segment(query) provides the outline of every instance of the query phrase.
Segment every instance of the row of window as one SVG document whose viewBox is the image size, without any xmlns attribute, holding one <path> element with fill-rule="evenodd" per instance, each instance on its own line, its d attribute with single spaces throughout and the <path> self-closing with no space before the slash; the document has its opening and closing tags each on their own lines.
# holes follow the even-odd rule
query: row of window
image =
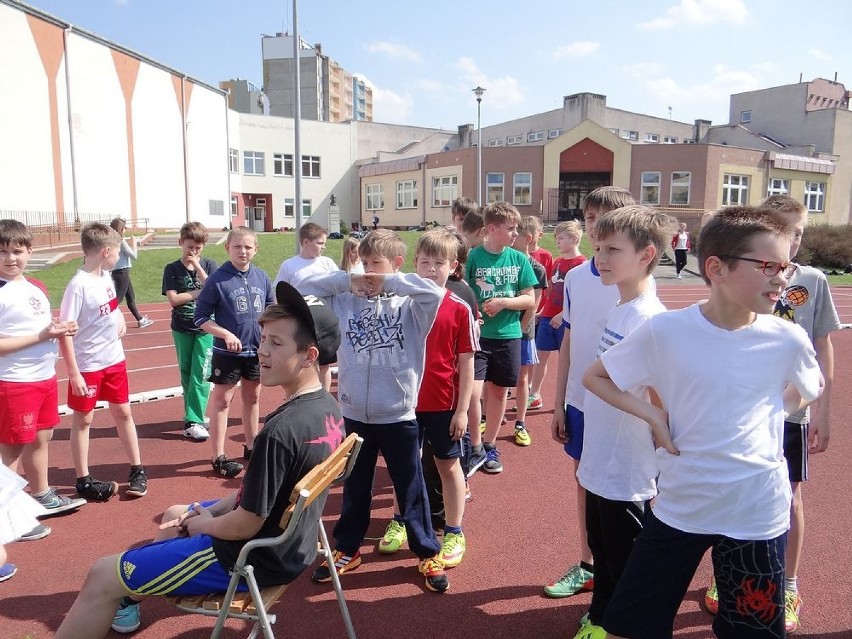
<svg viewBox="0 0 852 639">
<path fill-rule="evenodd" d="M 661 135 L 657 133 L 645 133 L 644 138 L 645 143 L 659 144 L 662 140 L 662 144 L 677 144 L 680 140 L 675 136 L 665 135 Z M 625 140 L 634 141 L 639 141 L 640 135 L 638 131 L 632 130 L 621 130 L 617 128 L 610 128 L 609 131 Z M 688 140 L 684 140 L 684 142 L 688 142 Z"/>
<path fill-rule="evenodd" d="M 458 176 L 443 176 L 432 178 L 432 207 L 449 207 L 458 196 Z M 396 209 L 413 209 L 419 206 L 417 179 L 396 181 Z M 517 205 L 532 205 L 532 172 L 515 172 L 513 176 L 513 195 L 512 204 Z M 501 201 L 505 200 L 504 173 L 486 173 L 486 202 Z M 365 205 L 367 210 L 381 210 L 385 208 L 383 183 L 365 184 Z"/>
<path fill-rule="evenodd" d="M 506 138 L 496 138 L 490 139 L 488 145 L 494 147 L 518 145 L 522 143 L 523 139 L 523 135 L 513 135 Z M 545 131 L 532 132 L 527 134 L 527 142 L 529 143 L 541 141 L 545 139 Z M 546 132 L 547 139 L 553 139 L 562 134 L 563 129 L 551 129 Z"/>
<path fill-rule="evenodd" d="M 253 176 L 265 176 L 265 152 L 251 151 L 243 151 L 243 174 Z M 294 177 L 293 154 L 273 153 L 273 176 Z M 301 160 L 302 177 L 320 178 L 320 156 L 302 155 Z M 229 162 L 230 172 L 235 174 L 239 173 L 239 153 L 237 149 L 229 149 Z"/>
<path fill-rule="evenodd" d="M 248 221 L 255 219 L 260 220 L 265 216 L 266 202 L 266 198 L 257 198 L 254 207 L 245 206 L 245 219 Z M 295 218 L 294 198 L 284 198 L 284 218 Z M 303 217 L 311 217 L 312 209 L 312 203 L 310 199 L 302 199 L 302 213 Z M 238 213 L 239 200 L 237 196 L 232 196 L 230 205 L 231 211 L 231 217 L 237 217 Z M 211 200 L 210 203 L 211 214 L 222 215 L 224 212 L 214 213 L 213 209 L 215 201 Z M 223 203 L 218 202 L 219 206 Z"/>
<path fill-rule="evenodd" d="M 722 206 L 747 205 L 750 180 L 748 175 L 723 174 Z M 671 174 L 669 206 L 688 206 L 690 199 L 691 173 L 687 171 L 676 171 Z M 661 172 L 642 172 L 641 177 L 640 203 L 650 205 L 660 205 Z M 824 212 L 826 184 L 822 182 L 805 182 L 804 203 L 809 212 Z M 788 194 L 790 189 L 790 181 L 786 179 L 774 178 L 768 182 L 767 196 L 779 194 L 784 195 Z"/>
</svg>

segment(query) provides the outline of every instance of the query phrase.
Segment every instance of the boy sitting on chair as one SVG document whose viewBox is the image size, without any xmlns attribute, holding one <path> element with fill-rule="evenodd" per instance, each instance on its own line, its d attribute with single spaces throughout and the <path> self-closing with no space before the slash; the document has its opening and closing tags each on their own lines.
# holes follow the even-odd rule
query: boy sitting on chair
<svg viewBox="0 0 852 639">
<path fill-rule="evenodd" d="M 151 544 L 99 559 L 91 569 L 76 600 L 57 632 L 56 638 L 104 637 L 110 628 L 127 634 L 140 626 L 139 601 L 149 595 L 197 595 L 226 591 L 230 572 L 243 545 L 252 538 L 280 536 L 279 523 L 295 484 L 316 465 L 324 461 L 343 440 L 343 421 L 336 402 L 320 383 L 318 360 L 336 352 L 340 339 L 336 316 L 316 298 L 309 303 L 289 284 L 282 282 L 277 285 L 277 304 L 268 307 L 259 320 L 262 330 L 259 357 L 262 385 L 281 387 L 288 400 L 267 417 L 255 441 L 255 451 L 238 491 L 218 501 L 174 506 L 165 511 L 156 539 Z M 306 523 L 287 545 L 256 549 L 251 555 L 255 575 L 260 588 L 290 583 L 314 561 L 317 551 L 318 521 L 326 496 L 317 499 L 307 510 Z M 183 571 L 185 579 L 169 579 L 178 571 Z M 244 582 L 237 589 L 246 590 Z"/>
</svg>

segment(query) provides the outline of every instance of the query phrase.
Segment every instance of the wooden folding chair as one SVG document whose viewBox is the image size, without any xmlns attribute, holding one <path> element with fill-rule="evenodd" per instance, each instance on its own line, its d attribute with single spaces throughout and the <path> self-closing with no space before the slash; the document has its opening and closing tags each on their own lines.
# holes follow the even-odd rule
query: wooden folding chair
<svg viewBox="0 0 852 639">
<path fill-rule="evenodd" d="M 227 618 L 255 621 L 248 639 L 255 639 L 261 631 L 266 639 L 275 639 L 271 626 L 276 620 L 276 615 L 267 613 L 268 608 L 275 603 L 287 587 L 277 586 L 260 589 L 256 581 L 252 565 L 247 562 L 252 549 L 273 546 L 287 542 L 301 524 L 306 509 L 331 486 L 342 483 L 352 470 L 363 440 L 354 433 L 346 438 L 327 460 L 313 468 L 292 490 L 289 508 L 283 514 L 280 525 L 283 531 L 279 537 L 250 540 L 245 544 L 238 557 L 226 592 L 207 595 L 170 597 L 171 601 L 180 609 L 187 612 L 218 617 L 210 639 L 218 639 Z M 332 581 L 349 639 L 357 639 L 348 610 L 337 572 L 331 569 Z M 332 565 L 332 550 L 320 514 L 319 519 L 319 553 Z M 248 592 L 236 592 L 240 579 L 244 579 L 249 588 Z"/>
</svg>

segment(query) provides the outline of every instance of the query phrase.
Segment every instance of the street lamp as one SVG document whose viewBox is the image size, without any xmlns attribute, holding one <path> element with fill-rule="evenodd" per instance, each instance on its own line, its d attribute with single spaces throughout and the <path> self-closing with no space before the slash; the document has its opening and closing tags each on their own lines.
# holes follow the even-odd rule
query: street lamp
<svg viewBox="0 0 852 639">
<path fill-rule="evenodd" d="M 481 124 L 481 106 L 482 96 L 486 90 L 480 86 L 478 86 L 472 90 L 476 96 L 477 104 L 477 128 L 478 132 L 477 155 L 477 199 L 480 206 L 484 206 L 484 201 L 482 187 L 482 147 Z"/>
</svg>

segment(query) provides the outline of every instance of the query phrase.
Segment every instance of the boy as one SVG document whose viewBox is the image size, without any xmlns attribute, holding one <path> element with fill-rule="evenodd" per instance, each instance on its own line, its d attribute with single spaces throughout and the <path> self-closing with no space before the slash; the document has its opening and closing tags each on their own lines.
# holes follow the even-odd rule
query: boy
<svg viewBox="0 0 852 639">
<path fill-rule="evenodd" d="M 833 376 L 834 353 L 830 334 L 841 327 L 825 275 L 818 269 L 808 266 L 798 265 L 773 311 L 775 315 L 791 321 L 805 329 L 816 353 L 816 357 L 824 382 L 824 391 L 810 414 L 808 408 L 786 417 L 784 425 L 784 453 L 787 463 L 792 493 L 790 528 L 787 534 L 785 570 L 785 625 L 788 635 L 798 629 L 802 603 L 797 586 L 797 574 L 803 545 L 804 519 L 802 483 L 808 479 L 808 454 L 824 452 L 828 445 L 830 433 L 829 413 Z M 759 206 L 773 212 L 793 228 L 790 252 L 790 261 L 796 257 L 807 222 L 808 211 L 801 203 L 786 195 L 773 195 Z M 705 601 L 707 609 L 715 613 L 719 605 L 715 583 L 711 583 Z"/>
<path fill-rule="evenodd" d="M 515 391 L 516 405 L 516 417 L 514 435 L 516 446 L 527 446 L 531 445 L 531 437 L 525 426 L 525 418 L 528 404 L 530 378 L 539 361 L 534 340 L 536 311 L 528 308 L 521 316 L 522 339 L 521 344 L 521 366 Z M 533 289 L 537 309 L 541 300 L 547 293 L 547 272 L 545 266 L 531 256 L 529 249 L 535 242 L 536 233 L 540 233 L 540 223 L 536 216 L 524 216 L 521 221 L 513 247 L 528 257 L 536 279 Z"/>
<path fill-rule="evenodd" d="M 484 231 L 484 221 L 481 211 L 477 209 L 468 212 L 462 220 L 461 228 L 461 232 L 468 244 L 471 250 L 482 244 Z"/>
<path fill-rule="evenodd" d="M 266 273 L 251 263 L 258 250 L 257 236 L 253 230 L 243 226 L 231 230 L 226 238 L 225 247 L 229 260 L 208 277 L 196 302 L 194 322 L 197 327 L 213 336 L 212 374 L 209 380 L 213 383 L 211 427 L 212 467 L 217 475 L 231 479 L 243 471 L 243 465 L 227 457 L 224 450 L 229 409 L 237 384 L 241 380 L 242 422 L 245 439 L 243 458 L 248 461 L 259 426 L 260 372 L 257 353 L 260 336 L 260 328 L 257 321 L 265 308 L 274 302 L 272 286 Z"/>
<path fill-rule="evenodd" d="M 316 223 L 308 222 L 300 227 L 298 235 L 299 249 L 298 254 L 285 260 L 281 264 L 274 282 L 286 281 L 298 289 L 300 282 L 307 277 L 316 273 L 332 272 L 338 270 L 336 263 L 330 258 L 323 255 L 327 240 L 327 231 Z"/>
<path fill-rule="evenodd" d="M 791 228 L 769 212 L 749 207 L 730 207 L 717 212 L 702 229 L 699 240 L 699 269 L 711 292 L 707 302 L 652 317 L 594 363 L 582 379 L 588 389 L 608 403 L 649 423 L 657 448 L 658 492 L 604 615 L 603 627 L 610 636 L 659 639 L 672 636 L 674 617 L 704 552 L 710 547 L 719 596 L 719 609 L 712 626 L 717 637 L 784 637 L 784 555 L 792 492 L 782 451 L 784 412 L 793 413 L 820 396 L 821 378 L 813 349 L 804 330 L 769 314 L 797 265 L 789 263 Z M 641 400 L 627 390 L 638 386 L 653 387 L 663 408 Z"/>
<path fill-rule="evenodd" d="M 578 482 L 586 489 L 586 528 L 588 543 L 593 555 L 595 571 L 592 599 L 587 618 L 577 635 L 577 639 L 603 636 L 601 625 L 607 605 L 625 565 L 635 538 L 641 529 L 645 508 L 656 493 L 655 479 L 657 472 L 654 444 L 647 423 L 615 408 L 588 392 L 584 401 L 585 430 L 582 456 L 577 473 Z M 649 318 L 666 310 L 655 294 L 651 274 L 663 254 L 673 223 L 672 219 L 647 207 L 633 205 L 605 213 L 596 223 L 595 258 L 602 284 L 616 287 L 620 296 L 612 309 L 600 338 L 597 351 L 599 357 L 630 334 Z M 648 388 L 630 388 L 635 397 L 648 402 Z"/>
<path fill-rule="evenodd" d="M 473 356 L 478 347 L 476 329 L 470 307 L 447 288 L 449 276 L 457 267 L 458 241 L 452 232 L 441 228 L 424 232 L 418 240 L 415 252 L 416 274 L 446 289 L 438 313 L 426 340 L 425 368 L 417 402 L 416 419 L 424 434 L 424 474 L 427 466 L 435 466 L 440 479 L 438 487 L 427 486 L 434 520 L 433 492 L 442 496 L 444 533 L 440 559 L 446 569 L 461 564 L 467 545 L 461 526 L 465 503 L 465 478 L 460 461 L 463 455 L 463 436 L 467 429 L 467 415 L 473 381 Z M 395 552 L 406 539 L 403 519 L 397 511 L 379 547 L 381 553 Z"/>
<path fill-rule="evenodd" d="M 109 272 L 118 260 L 121 237 L 114 229 L 98 222 L 84 225 L 81 231 L 81 244 L 85 260 L 83 265 L 66 287 L 60 309 L 60 322 L 77 322 L 78 330 L 73 336 L 67 335 L 60 338 L 60 346 L 69 374 L 67 402 L 73 413 L 70 436 L 72 456 L 77 477 L 76 488 L 78 494 L 90 501 L 106 501 L 119 490 L 115 481 L 102 481 L 91 478 L 88 466 L 89 432 L 97 400 L 106 400 L 120 440 L 130 462 L 128 497 L 143 497 L 147 492 L 147 476 L 141 461 L 136 428 L 130 411 L 128 375 L 121 338 L 126 332 L 126 323 L 119 308 L 113 282 Z"/>
<path fill-rule="evenodd" d="M 580 253 L 579 246 L 582 236 L 582 226 L 575 220 L 560 222 L 553 232 L 559 256 L 553 263 L 549 276 L 547 296 L 540 310 L 540 315 L 536 325 L 536 348 L 540 362 L 533 370 L 528 408 L 537 409 L 542 408 L 541 389 L 547 370 L 548 361 L 552 352 L 559 351 L 564 330 L 562 318 L 564 291 L 564 280 L 568 271 L 586 261 L 586 257 Z"/>
<path fill-rule="evenodd" d="M 27 279 L 24 272 L 32 253 L 32 235 L 24 224 L 16 220 L 0 220 L 0 405 L 4 406 L 0 420 L 0 455 L 3 463 L 16 473 L 20 459 L 30 487 L 31 496 L 41 504 L 50 515 L 77 509 L 86 503 L 84 499 L 73 499 L 57 494 L 48 484 L 48 447 L 55 427 L 59 422 L 57 380 L 55 370 L 58 349 L 56 338 L 74 335 L 77 329 L 75 321 L 59 323 L 53 321 L 46 292 L 41 282 Z M 34 539 L 48 535 L 50 528 L 41 524 L 25 535 L 22 539 Z"/>
<path fill-rule="evenodd" d="M 92 568 L 76 600 L 57 632 L 57 638 L 104 637 L 110 628 L 122 633 L 134 632 L 140 625 L 139 600 L 150 595 L 187 595 L 226 591 L 230 577 L 229 571 L 245 543 L 251 539 L 280 536 L 279 522 L 295 484 L 317 464 L 323 462 L 342 440 L 341 419 L 335 400 L 322 388 L 318 376 L 317 359 L 335 348 L 334 340 L 339 338 L 336 323 L 317 311 L 324 307 L 308 304 L 295 289 L 283 282 L 278 289 L 279 303 L 266 309 L 260 319 L 262 335 L 258 350 L 262 385 L 281 387 L 289 399 L 265 419 L 264 427 L 256 440 L 257 453 L 251 461 L 238 491 L 213 503 L 173 506 L 164 513 L 155 542 L 98 560 Z M 254 550 L 252 563 L 260 588 L 292 582 L 315 558 L 317 550 L 318 519 L 327 495 L 320 496 L 309 508 L 304 525 L 286 548 L 278 546 Z M 183 570 L 184 580 L 163 578 Z"/>
<path fill-rule="evenodd" d="M 517 235 L 521 216 L 513 206 L 505 202 L 495 202 L 486 206 L 483 212 L 485 231 L 483 243 L 470 251 L 466 268 L 466 279 L 476 295 L 482 315 L 480 350 L 476 354 L 475 378 L 485 380 L 486 426 L 483 442 L 486 459 L 482 467 L 488 473 L 495 474 L 503 471 L 496 444 L 507 401 L 507 389 L 517 386 L 521 362 L 521 340 L 522 334 L 520 316 L 525 310 L 536 308 L 533 290 L 536 280 L 529 258 L 511 247 Z"/>
<path fill-rule="evenodd" d="M 600 274 L 593 259 L 571 270 L 565 278 L 562 319 L 564 327 L 563 337 L 559 352 L 554 411 L 551 425 L 552 437 L 564 446 L 565 451 L 573 460 L 575 473 L 580 460 L 583 444 L 583 401 L 586 393 L 582 383 L 582 375 L 595 358 L 598 343 L 608 316 L 618 299 L 618 289 L 613 286 L 604 286 L 600 280 Z M 593 588 L 593 558 L 586 539 L 585 490 L 577 482 L 578 537 L 581 551 L 580 562 L 569 567 L 559 579 L 544 587 L 545 595 L 554 598 L 565 598 Z M 598 218 L 609 211 L 636 203 L 629 192 L 621 187 L 607 186 L 593 190 L 585 199 L 583 211 L 586 231 L 591 240 L 595 241 L 595 227 Z"/>
<path fill-rule="evenodd" d="M 302 282 L 302 292 L 322 298 L 339 317 L 342 341 L 338 354 L 339 369 L 339 399 L 347 433 L 357 432 L 364 440 L 354 468 L 344 485 L 341 516 L 333 531 L 336 544 L 332 568 L 324 563 L 313 573 L 312 580 L 322 583 L 330 581 L 330 569 L 344 575 L 361 565 L 360 548 L 369 526 L 374 474 L 379 451 L 383 455 L 392 481 L 410 548 L 419 558 L 418 568 L 429 591 L 444 592 L 449 584 L 439 557 L 440 548 L 431 525 L 429 509 L 420 460 L 420 428 L 415 418 L 414 406 L 423 372 L 425 353 L 423 346 L 445 293 L 437 285 L 414 274 L 402 274 L 398 272 L 404 261 L 406 245 L 397 234 L 387 229 L 369 232 L 358 247 L 365 270 L 364 276 L 341 272 L 315 275 Z"/>
<path fill-rule="evenodd" d="M 208 380 L 212 353 L 213 336 L 197 328 L 193 320 L 196 302 L 207 279 L 217 268 L 217 263 L 201 255 L 208 238 L 207 229 L 200 222 L 188 222 L 181 227 L 179 241 L 182 252 L 181 258 L 165 266 L 163 275 L 162 290 L 172 308 L 171 317 L 171 329 L 179 366 L 184 406 L 184 436 L 197 441 L 203 441 L 209 439 L 209 432 L 204 423 L 210 388 Z"/>
<path fill-rule="evenodd" d="M 451 212 L 453 225 L 458 232 L 462 232 L 462 227 L 464 219 L 469 212 L 478 212 L 480 207 L 475 200 L 467 197 L 460 197 L 453 200 Z"/>
</svg>

